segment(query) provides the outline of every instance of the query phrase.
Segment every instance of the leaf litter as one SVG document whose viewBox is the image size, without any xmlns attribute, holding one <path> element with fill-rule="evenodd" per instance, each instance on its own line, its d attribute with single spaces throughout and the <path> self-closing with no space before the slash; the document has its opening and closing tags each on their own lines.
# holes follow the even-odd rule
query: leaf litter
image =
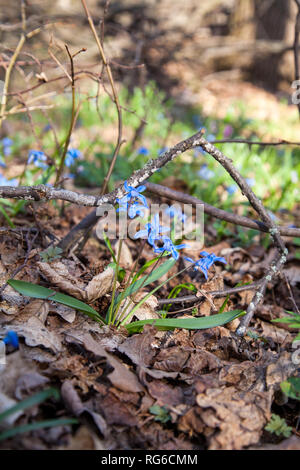
<svg viewBox="0 0 300 470">
<path fill-rule="evenodd" d="M 189 330 L 159 331 L 151 325 L 145 325 L 141 333 L 129 335 L 125 328 L 103 327 L 73 308 L 48 300 L 26 298 L 7 285 L 0 301 L 0 337 L 13 328 L 20 338 L 20 350 L 7 354 L 7 367 L 0 366 L 0 411 L 50 386 L 60 389 L 61 399 L 57 402 L 51 400 L 14 415 L 4 427 L 58 417 L 76 417 L 78 425 L 60 426 L 55 430 L 39 430 L 0 442 L 0 448 L 33 449 L 161 449 L 165 450 L 274 448 L 274 439 L 265 430 L 273 412 L 281 412 L 293 427 L 294 436 L 277 441 L 277 448 L 299 449 L 299 432 L 296 427 L 297 406 L 280 400 L 280 383 L 292 376 L 299 375 L 299 366 L 292 362 L 294 331 L 285 324 L 272 324 L 272 319 L 285 316 L 287 309 L 292 307 L 285 289 L 285 297 L 274 296 L 284 290 L 285 284 L 279 279 L 259 308 L 251 328 L 255 333 L 254 337 L 236 338 L 234 321 L 224 327 L 193 331 Z M 115 271 L 107 266 L 111 260 L 104 253 L 103 248 L 92 239 L 86 245 L 80 260 L 61 257 L 57 260 L 47 262 L 41 261 L 38 254 L 44 247 L 35 246 L 25 266 L 14 279 L 35 283 L 72 296 L 87 303 L 102 314 L 108 309 Z M 218 267 L 204 284 L 202 276 L 197 275 L 192 279 L 185 273 L 180 277 L 181 282 L 193 282 L 197 289 L 212 291 L 235 286 L 237 282 L 253 282 L 263 271 L 269 253 L 254 244 L 249 250 L 231 246 L 225 241 L 206 249 L 230 260 L 230 271 Z M 21 242 L 5 235 L 1 243 L 0 277 L 2 286 L 11 277 L 12 263 L 21 265 L 25 250 L 23 246 L 16 247 Z M 134 319 L 158 318 L 158 298 L 165 298 L 176 284 L 171 282 L 169 288 L 165 286 L 136 311 Z M 225 300 L 208 296 L 197 307 L 197 314 L 206 316 L 217 313 Z M 252 300 L 253 290 L 231 296 L 224 311 L 245 307 Z M 300 270 L 297 262 L 290 261 L 285 273 L 295 292 Z M 121 265 L 130 270 L 134 257 L 131 246 L 124 245 Z M 202 248 L 194 244 L 190 250 L 197 255 Z M 190 315 L 192 310 L 178 314 L 183 317 Z M 132 306 L 140 300 L 139 294 L 132 302 Z M 291 416 L 290 409 L 292 405 L 296 407 Z"/>
</svg>

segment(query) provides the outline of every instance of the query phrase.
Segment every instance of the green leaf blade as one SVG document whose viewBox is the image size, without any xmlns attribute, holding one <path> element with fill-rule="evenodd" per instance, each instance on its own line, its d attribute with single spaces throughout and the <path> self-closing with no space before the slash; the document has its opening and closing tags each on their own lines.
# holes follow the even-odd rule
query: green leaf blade
<svg viewBox="0 0 300 470">
<path fill-rule="evenodd" d="M 235 311 L 224 312 L 224 313 L 212 315 L 207 317 L 193 318 L 183 318 L 175 319 L 177 318 L 157 319 L 151 319 L 138 321 L 125 325 L 124 325 L 130 334 L 138 332 L 142 330 L 143 326 L 147 324 L 151 324 L 159 329 L 173 329 L 178 328 L 195 330 L 193 329 L 206 329 L 224 325 L 245 313 L 241 310 L 233 310 Z"/>
</svg>

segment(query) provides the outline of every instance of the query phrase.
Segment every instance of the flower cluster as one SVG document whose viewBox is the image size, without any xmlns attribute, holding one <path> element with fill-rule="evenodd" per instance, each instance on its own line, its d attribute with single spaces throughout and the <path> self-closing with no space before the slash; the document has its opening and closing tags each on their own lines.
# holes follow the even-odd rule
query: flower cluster
<svg viewBox="0 0 300 470">
<path fill-rule="evenodd" d="M 179 250 L 189 247 L 184 243 L 175 245 L 173 241 L 166 234 L 170 229 L 161 225 L 160 226 L 159 215 L 157 212 L 153 217 L 151 222 L 146 223 L 145 228 L 137 232 L 134 237 L 135 239 L 146 238 L 148 242 L 153 249 L 154 253 L 165 254 L 163 253 L 170 254 L 174 260 L 178 260 L 179 256 Z M 126 195 L 117 199 L 119 212 L 126 211 L 129 217 L 133 218 L 137 215 L 144 215 L 144 211 L 148 206 L 146 199 L 141 193 L 145 190 L 145 186 L 139 186 L 136 188 L 128 185 L 127 180 L 124 184 L 124 188 L 126 191 Z M 185 257 L 185 259 L 193 264 L 195 270 L 201 270 L 207 279 L 208 271 L 213 264 L 218 261 L 226 264 L 226 260 L 224 258 L 202 251 L 200 254 L 204 257 L 195 262 L 191 258 Z M 166 209 L 165 213 L 173 219 L 178 219 L 183 222 L 186 217 L 181 210 L 173 206 Z"/>
<path fill-rule="evenodd" d="M 159 214 L 155 214 L 151 223 L 147 223 L 144 230 L 141 230 L 135 234 L 134 239 L 143 238 L 147 238 L 148 243 L 153 247 L 155 253 L 171 253 L 172 256 L 176 261 L 179 257 L 178 249 L 186 248 L 187 244 L 175 245 L 170 238 L 162 233 L 169 231 L 169 228 L 161 226 L 159 222 Z M 163 246 L 157 246 L 161 242 Z"/>
<path fill-rule="evenodd" d="M 117 198 L 117 200 L 119 207 L 117 210 L 119 212 L 127 212 L 129 217 L 132 219 L 138 215 L 143 217 L 148 206 L 146 198 L 141 193 L 146 189 L 145 186 L 139 186 L 135 188 L 131 186 L 125 181 L 124 185 L 125 191 L 126 189 L 127 194 L 121 198 Z"/>
<path fill-rule="evenodd" d="M 213 264 L 218 261 L 222 263 L 227 264 L 225 258 L 216 256 L 216 255 L 212 253 L 210 255 L 207 251 L 203 251 L 199 253 L 204 257 L 195 262 L 192 258 L 186 257 L 183 258 L 192 263 L 193 263 L 193 268 L 196 272 L 197 271 L 201 270 L 203 273 L 206 279 L 207 279 L 208 275 L 208 271 Z"/>
<path fill-rule="evenodd" d="M 65 160 L 65 164 L 68 168 L 72 166 L 75 162 L 75 160 L 81 157 L 81 152 L 77 149 L 69 148 L 66 154 Z"/>
<path fill-rule="evenodd" d="M 48 167 L 47 161 L 47 157 L 44 153 L 44 152 L 37 150 L 30 150 L 28 156 L 27 164 L 33 164 L 38 168 L 40 168 L 46 170 Z"/>
<path fill-rule="evenodd" d="M 13 179 L 9 180 L 8 179 L 3 176 L 5 175 L 0 174 L 0 186 L 10 186 L 15 187 L 19 184 L 17 179 Z"/>
</svg>

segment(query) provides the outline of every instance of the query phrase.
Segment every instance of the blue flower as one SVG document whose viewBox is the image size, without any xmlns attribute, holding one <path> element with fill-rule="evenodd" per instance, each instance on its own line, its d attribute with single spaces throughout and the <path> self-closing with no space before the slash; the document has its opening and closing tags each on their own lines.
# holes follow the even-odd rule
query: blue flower
<svg viewBox="0 0 300 470">
<path fill-rule="evenodd" d="M 197 157 L 201 154 L 205 154 L 205 152 L 201 146 L 197 147 L 194 148 L 194 152 L 193 152 L 195 157 Z"/>
<path fill-rule="evenodd" d="M 146 198 L 141 194 L 140 193 L 144 191 L 146 187 L 142 185 L 135 188 L 129 185 L 128 184 L 125 180 L 124 187 L 127 193 L 122 199 L 127 198 L 127 201 L 135 202 L 139 201 L 147 208 L 149 207 L 148 206 Z M 119 202 L 118 198 L 116 202 Z"/>
<path fill-rule="evenodd" d="M 158 152 L 159 156 L 163 154 L 164 153 L 170 149 L 168 147 L 164 147 L 158 150 Z"/>
<path fill-rule="evenodd" d="M 205 180 L 209 180 L 215 176 L 213 175 L 215 175 L 213 171 L 209 170 L 207 164 L 204 164 L 198 172 L 197 174 L 203 179 Z"/>
<path fill-rule="evenodd" d="M 138 215 L 142 217 L 144 217 L 145 213 L 145 206 L 137 203 L 132 203 L 134 204 L 131 204 L 128 210 L 128 216 L 132 219 Z"/>
<path fill-rule="evenodd" d="M 156 247 L 154 244 L 154 252 L 157 253 L 162 253 L 167 252 L 171 253 L 172 257 L 176 260 L 180 257 L 179 256 L 178 250 L 188 247 L 188 245 L 184 244 L 174 245 L 172 241 L 169 237 L 165 236 L 162 236 L 161 239 L 163 242 L 163 246 L 161 247 Z"/>
<path fill-rule="evenodd" d="M 1 142 L 2 142 L 3 147 L 10 147 L 13 143 L 13 142 L 10 138 L 6 137 L 4 138 L 3 138 Z"/>
<path fill-rule="evenodd" d="M 148 242 L 151 246 L 155 247 L 155 241 L 159 241 L 162 237 L 162 233 L 169 231 L 169 228 L 161 226 L 159 223 L 159 215 L 158 213 L 154 215 L 152 222 L 145 225 L 145 229 L 141 230 L 136 233 L 134 237 L 135 239 L 142 238 L 147 238 Z"/>
<path fill-rule="evenodd" d="M 36 167 L 44 169 L 46 169 L 49 167 L 48 166 L 45 162 L 47 161 L 47 157 L 44 153 L 44 152 L 36 150 L 30 150 L 29 152 L 29 156 L 27 162 L 29 164 L 33 163 Z"/>
<path fill-rule="evenodd" d="M 237 190 L 237 186 L 235 185 L 230 185 L 232 186 L 228 186 L 226 189 L 227 192 L 231 195 L 233 195 Z"/>
<path fill-rule="evenodd" d="M 18 180 L 16 179 L 7 180 L 1 173 L 0 176 L 0 186 L 10 186 L 15 187 L 19 185 Z"/>
<path fill-rule="evenodd" d="M 140 155 L 149 155 L 150 152 L 149 151 L 146 147 L 142 146 L 137 149 L 137 154 Z"/>
<path fill-rule="evenodd" d="M 183 222 L 186 220 L 186 215 L 182 213 L 182 210 L 174 206 L 170 206 L 165 210 L 165 214 L 170 216 L 170 218 L 175 218 L 175 217 Z"/>
<path fill-rule="evenodd" d="M 68 167 L 72 166 L 74 164 L 75 160 L 81 156 L 81 152 L 77 149 L 69 148 L 66 154 L 65 161 L 65 165 Z"/>
<path fill-rule="evenodd" d="M 207 279 L 208 275 L 208 271 L 213 264 L 218 261 L 222 263 L 227 264 L 227 262 L 224 257 L 219 257 L 212 253 L 210 255 L 207 251 L 203 251 L 199 253 L 204 257 L 198 260 L 199 261 L 194 262 L 194 260 L 188 257 L 185 257 L 186 260 L 194 264 L 193 269 L 196 271 L 201 270 L 203 273 L 206 279 Z"/>
<path fill-rule="evenodd" d="M 254 186 L 255 184 L 255 179 L 251 178 L 246 178 L 245 180 L 250 187 Z"/>
<path fill-rule="evenodd" d="M 11 154 L 11 150 L 12 151 L 10 146 L 6 146 L 3 148 L 3 152 L 5 156 L 9 156 Z"/>
<path fill-rule="evenodd" d="M 16 332 L 11 330 L 12 331 L 8 331 L 5 337 L 4 336 L 3 343 L 6 345 L 10 345 L 14 347 L 14 348 L 18 348 L 19 344 L 19 341 L 18 336 Z"/>
</svg>

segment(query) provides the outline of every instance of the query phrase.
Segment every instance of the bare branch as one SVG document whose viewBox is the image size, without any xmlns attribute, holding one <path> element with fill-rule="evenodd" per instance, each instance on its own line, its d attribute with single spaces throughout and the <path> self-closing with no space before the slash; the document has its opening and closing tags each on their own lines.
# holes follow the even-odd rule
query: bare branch
<svg viewBox="0 0 300 470">
<path fill-rule="evenodd" d="M 269 229 L 267 225 L 261 221 L 255 220 L 229 212 L 223 210 L 210 205 L 195 197 L 154 183 L 146 182 L 145 184 L 148 191 L 166 198 L 184 203 L 195 205 L 199 204 L 203 204 L 205 213 L 224 221 L 248 228 L 258 230 L 264 232 L 269 232 Z M 278 229 L 280 234 L 284 236 L 300 237 L 300 228 L 283 227 L 279 225 Z"/>
</svg>

